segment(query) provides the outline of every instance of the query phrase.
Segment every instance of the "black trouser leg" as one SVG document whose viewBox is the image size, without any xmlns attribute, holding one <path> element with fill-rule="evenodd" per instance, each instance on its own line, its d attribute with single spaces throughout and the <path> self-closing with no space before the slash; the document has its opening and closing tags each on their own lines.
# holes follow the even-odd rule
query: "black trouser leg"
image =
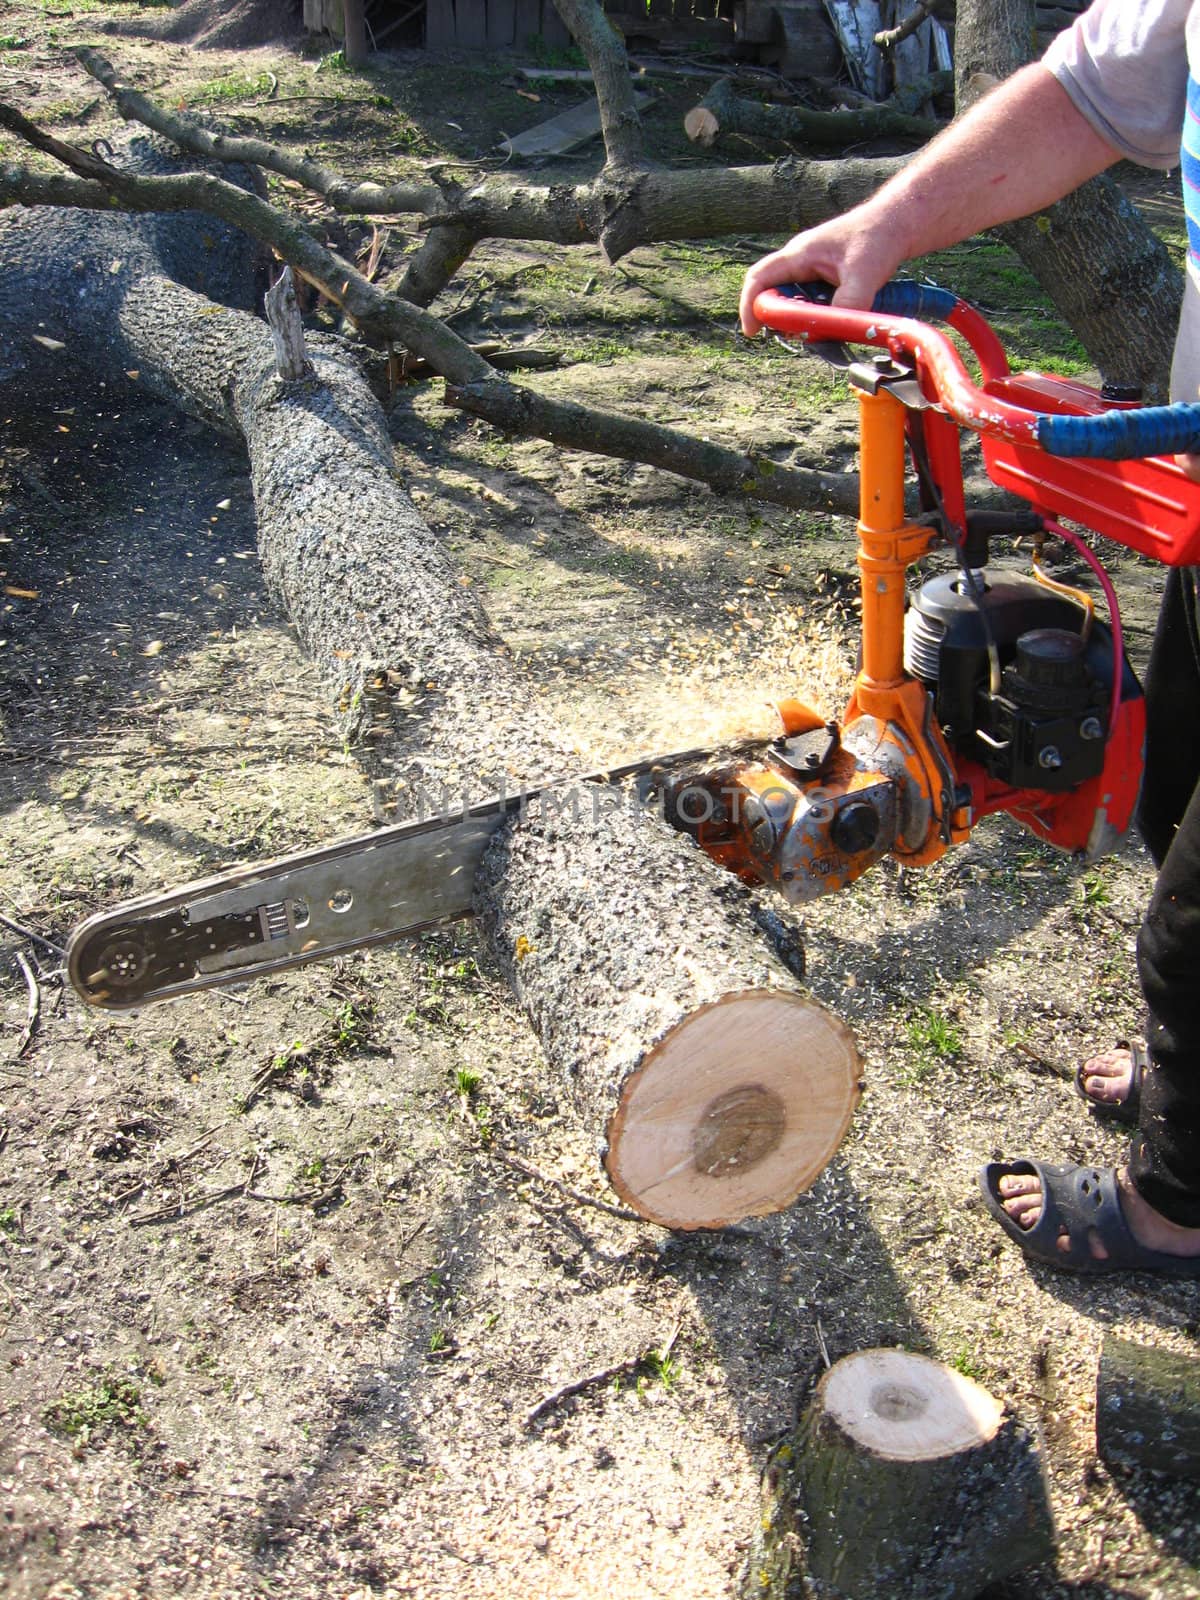
<svg viewBox="0 0 1200 1600">
<path fill-rule="evenodd" d="M 1138 969 L 1148 1012 L 1147 1040 L 1153 1064 L 1143 1087 L 1140 1126 L 1132 1145 L 1130 1169 L 1135 1187 L 1155 1210 L 1183 1226 L 1200 1227 L 1200 651 L 1194 570 L 1170 571 L 1146 681 L 1148 728 L 1146 778 L 1137 820 L 1160 871 L 1138 941 Z"/>
</svg>

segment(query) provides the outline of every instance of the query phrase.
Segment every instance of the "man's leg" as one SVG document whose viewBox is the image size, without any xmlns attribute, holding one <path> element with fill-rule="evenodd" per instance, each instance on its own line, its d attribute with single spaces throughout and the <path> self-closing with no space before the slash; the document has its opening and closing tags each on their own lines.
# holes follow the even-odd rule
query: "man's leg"
<svg viewBox="0 0 1200 1600">
<path fill-rule="evenodd" d="M 1158 1213 L 1185 1227 L 1200 1227 L 1200 787 L 1193 794 L 1160 869 L 1151 903 L 1138 938 L 1138 967 L 1148 1012 L 1147 1040 L 1152 1062 L 1142 1087 L 1139 1127 L 1131 1148 L 1130 1176 L 1138 1192 Z"/>
<path fill-rule="evenodd" d="M 1200 778 L 1200 629 L 1197 616 L 1196 569 L 1172 569 L 1168 573 L 1145 681 L 1147 724 L 1145 776 L 1137 814 L 1138 827 L 1157 866 L 1162 866 Z"/>
<path fill-rule="evenodd" d="M 1146 778 L 1137 821 L 1160 871 L 1138 941 L 1139 974 L 1148 1011 L 1147 1041 L 1153 1063 L 1141 1088 L 1140 1124 L 1122 1182 L 1125 1219 L 1135 1236 L 1154 1249 L 1189 1255 L 1200 1252 L 1200 1234 L 1178 1231 L 1200 1229 L 1200 635 L 1194 570 L 1170 571 L 1146 680 L 1148 725 Z M 1028 1175 L 1001 1178 L 1000 1192 L 1009 1213 L 1022 1228 L 1033 1228 L 1041 1212 L 1041 1184 Z"/>
</svg>

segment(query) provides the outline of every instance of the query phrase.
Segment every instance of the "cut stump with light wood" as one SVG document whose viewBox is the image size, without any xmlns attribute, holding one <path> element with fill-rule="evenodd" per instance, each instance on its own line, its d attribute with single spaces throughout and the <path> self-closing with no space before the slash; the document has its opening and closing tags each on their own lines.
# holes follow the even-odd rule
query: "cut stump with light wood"
<svg viewBox="0 0 1200 1600">
<path fill-rule="evenodd" d="M 926 1357 L 898 1349 L 870 1349 L 843 1358 L 826 1373 L 797 1429 L 791 1468 L 806 1575 L 813 1595 L 835 1600 L 971 1600 L 991 1583 L 1053 1557 L 1054 1537 L 1044 1467 L 1034 1435 L 973 1379 Z"/>
</svg>

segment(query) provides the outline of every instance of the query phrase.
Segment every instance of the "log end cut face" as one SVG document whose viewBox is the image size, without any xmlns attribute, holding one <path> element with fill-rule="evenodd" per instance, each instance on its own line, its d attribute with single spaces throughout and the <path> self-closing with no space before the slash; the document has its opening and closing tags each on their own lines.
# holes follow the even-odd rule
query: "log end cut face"
<svg viewBox="0 0 1200 1600">
<path fill-rule="evenodd" d="M 876 1459 L 909 1462 L 942 1460 L 993 1440 L 1003 1419 L 1003 1407 L 988 1391 L 967 1376 L 919 1354 L 897 1349 L 875 1349 L 858 1352 L 834 1365 L 822 1383 L 822 1399 L 825 1415 L 847 1438 Z"/>
<path fill-rule="evenodd" d="M 861 1061 L 849 1028 L 809 997 L 783 990 L 749 990 L 729 994 L 694 1011 L 662 1038 L 626 1082 L 610 1130 L 606 1167 L 615 1189 L 640 1215 L 680 1230 L 714 1228 L 783 1209 L 815 1181 L 841 1143 L 861 1091 Z"/>
</svg>

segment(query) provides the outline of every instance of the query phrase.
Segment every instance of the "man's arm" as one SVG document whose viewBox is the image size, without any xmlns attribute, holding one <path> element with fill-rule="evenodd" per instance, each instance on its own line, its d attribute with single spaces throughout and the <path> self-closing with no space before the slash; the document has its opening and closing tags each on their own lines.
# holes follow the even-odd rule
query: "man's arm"
<svg viewBox="0 0 1200 1600">
<path fill-rule="evenodd" d="M 1059 199 L 1121 158 L 1121 153 L 1093 128 L 1052 74 L 1039 62 L 1011 76 L 925 147 L 877 193 L 850 212 L 800 234 L 750 268 L 743 283 L 740 312 L 743 331 L 752 336 L 761 330 L 752 313 L 753 298 L 764 289 L 785 282 L 821 279 L 837 286 L 834 304 L 865 308 L 903 261 L 958 242 L 992 226 L 1030 214 Z"/>
</svg>

